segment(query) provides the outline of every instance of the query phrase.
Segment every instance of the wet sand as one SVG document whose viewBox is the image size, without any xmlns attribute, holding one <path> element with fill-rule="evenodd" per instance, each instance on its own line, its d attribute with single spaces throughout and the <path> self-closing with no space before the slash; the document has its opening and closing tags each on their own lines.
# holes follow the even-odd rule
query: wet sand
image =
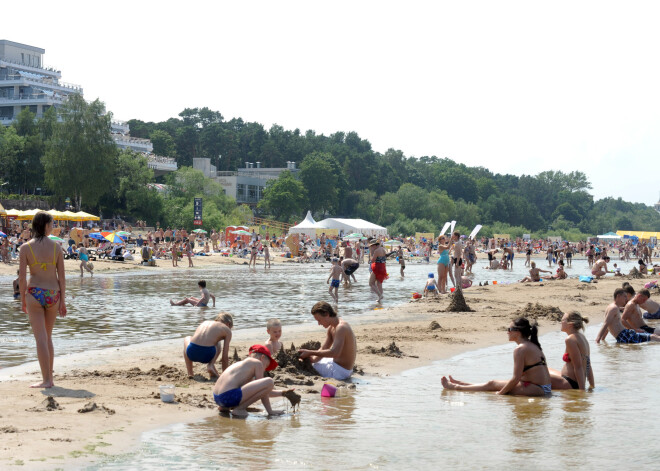
<svg viewBox="0 0 660 471">
<path fill-rule="evenodd" d="M 211 396 L 212 382 L 207 379 L 205 365 L 196 364 L 194 379 L 188 379 L 182 357 L 183 339 L 163 341 L 56 358 L 55 369 L 56 387 L 50 390 L 32 390 L 27 385 L 39 379 L 38 365 L 34 363 L 0 371 L 0 430 L 3 440 L 0 455 L 0 466 L 27 464 L 31 469 L 88 463 L 105 455 L 122 453 L 138 446 L 140 432 L 169 424 L 195 420 L 219 414 Z M 505 329 L 513 316 L 529 312 L 538 315 L 542 333 L 559 330 L 556 320 L 557 311 L 576 310 L 589 317 L 592 325 L 601 322 L 614 290 L 626 278 L 610 278 L 591 284 L 581 283 L 574 279 L 548 282 L 474 287 L 465 291 L 466 302 L 473 312 L 448 313 L 449 298 L 415 300 L 401 306 L 377 310 L 354 319 L 347 317 L 356 334 L 358 346 L 357 367 L 364 375 L 356 374 L 354 383 L 339 384 L 342 387 L 369 387 L 359 383 L 362 377 L 391 375 L 466 351 L 507 342 Z M 274 371 L 277 387 L 295 387 L 303 396 L 299 408 L 304 411 L 306 401 L 316 401 L 323 382 L 321 378 L 289 369 Z M 284 327 L 282 341 L 287 348 L 310 340 L 323 341 L 325 332 L 321 327 L 311 323 Z M 266 341 L 265 328 L 235 331 L 231 352 L 236 348 L 239 357 L 244 358 L 250 345 Z M 157 393 L 160 384 L 176 384 L 176 403 L 164 404 Z M 46 408 L 49 394 L 59 407 Z M 644 280 L 631 280 L 637 290 Z M 78 412 L 85 408 L 92 409 L 91 401 L 98 407 L 89 412 Z"/>
</svg>

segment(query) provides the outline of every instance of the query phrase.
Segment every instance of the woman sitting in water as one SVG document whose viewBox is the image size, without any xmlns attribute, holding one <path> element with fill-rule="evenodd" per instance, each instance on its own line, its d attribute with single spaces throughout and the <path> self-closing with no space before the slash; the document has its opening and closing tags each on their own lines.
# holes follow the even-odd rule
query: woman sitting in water
<svg viewBox="0 0 660 471">
<path fill-rule="evenodd" d="M 564 263 L 561 259 L 558 263 L 558 268 L 557 266 L 556 274 L 552 275 L 551 279 L 565 279 L 567 278 L 567 274 L 564 269 Z"/>
<path fill-rule="evenodd" d="M 532 325 L 527 318 L 521 317 L 514 320 L 507 330 L 509 340 L 515 342 L 519 345 L 514 349 L 514 359 L 513 376 L 509 381 L 499 380 L 492 380 L 486 383 L 474 384 L 458 381 L 449 376 L 449 380 L 443 376 L 441 380 L 443 388 L 462 391 L 495 391 L 499 394 L 509 394 L 527 396 L 543 396 L 551 393 L 551 380 L 544 355 L 538 340 L 538 329 L 536 324 Z"/>
<path fill-rule="evenodd" d="M 566 348 L 563 358 L 565 363 L 562 369 L 561 373 L 551 369 L 550 373 L 553 389 L 579 389 L 584 390 L 586 386 L 587 379 L 592 389 L 594 386 L 594 379 L 590 361 L 590 349 L 588 341 L 583 333 L 580 331 L 584 329 L 584 323 L 588 323 L 588 318 L 583 317 L 577 312 L 574 311 L 563 315 L 561 322 L 561 331 L 567 333 L 566 344 Z"/>
<path fill-rule="evenodd" d="M 528 276 L 518 281 L 522 283 L 525 282 L 539 282 L 540 280 L 540 273 L 542 272 L 549 273 L 553 273 L 550 271 L 541 269 L 536 267 L 536 263 L 535 262 L 531 262 L 531 269 L 529 270 L 530 276 Z"/>
</svg>

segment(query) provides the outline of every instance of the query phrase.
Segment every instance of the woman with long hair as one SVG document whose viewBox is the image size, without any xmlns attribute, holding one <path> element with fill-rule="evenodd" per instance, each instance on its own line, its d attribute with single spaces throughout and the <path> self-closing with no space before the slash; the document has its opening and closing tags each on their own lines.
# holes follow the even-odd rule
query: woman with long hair
<svg viewBox="0 0 660 471">
<path fill-rule="evenodd" d="M 52 337 L 52 331 L 58 314 L 62 317 L 66 316 L 65 291 L 65 275 L 62 251 L 57 243 L 48 238 L 52 231 L 53 221 L 52 216 L 45 212 L 37 212 L 32 221 L 33 238 L 21 246 L 19 254 L 19 285 L 22 309 L 28 316 L 36 342 L 38 359 L 42 375 L 42 382 L 31 384 L 32 388 L 48 388 L 53 387 L 53 374 L 54 352 Z M 29 283 L 27 280 L 27 267 L 29 267 L 30 274 Z"/>
<path fill-rule="evenodd" d="M 550 373 L 553 389 L 577 389 L 586 390 L 587 379 L 592 389 L 594 386 L 594 378 L 590 360 L 590 350 L 589 343 L 582 331 L 585 323 L 588 323 L 588 318 L 584 317 L 577 312 L 574 311 L 564 314 L 561 320 L 561 330 L 567 334 L 565 342 L 566 348 L 563 358 L 564 363 L 561 372 L 551 369 Z"/>
<path fill-rule="evenodd" d="M 538 328 L 536 323 L 532 324 L 527 318 L 521 317 L 514 320 L 507 329 L 508 339 L 518 344 L 513 353 L 514 365 L 512 378 L 508 380 L 493 380 L 480 384 L 473 384 L 455 380 L 451 375 L 448 380 L 444 375 L 441 380 L 443 388 L 462 391 L 494 391 L 498 394 L 508 394 L 526 396 L 543 396 L 551 393 L 551 381 L 545 358 L 538 340 Z"/>
</svg>

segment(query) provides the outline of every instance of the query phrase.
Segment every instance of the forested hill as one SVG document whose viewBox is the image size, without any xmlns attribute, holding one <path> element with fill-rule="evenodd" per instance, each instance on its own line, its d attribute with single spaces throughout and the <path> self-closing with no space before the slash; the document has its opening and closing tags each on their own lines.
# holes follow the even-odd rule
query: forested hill
<svg viewBox="0 0 660 471">
<path fill-rule="evenodd" d="M 193 157 L 207 157 L 220 170 L 235 170 L 248 162 L 261 162 L 262 167 L 285 167 L 287 161 L 295 161 L 301 170 L 297 180 L 287 172 L 270 185 L 260 206 L 260 211 L 282 219 L 298 219 L 308 207 L 317 215 L 324 213 L 336 216 L 364 218 L 389 227 L 392 234 L 436 230 L 447 220 L 457 219 L 460 227 L 470 228 L 479 223 L 487 225 L 491 231 L 532 232 L 541 235 L 560 232 L 567 236 L 589 235 L 623 229 L 660 231 L 660 214 L 648 206 L 611 198 L 595 201 L 589 192 L 591 185 L 586 175 L 576 171 L 565 173 L 549 169 L 537 175 L 495 174 L 483 167 L 468 167 L 445 158 L 429 157 L 406 157 L 403 151 L 390 149 L 383 154 L 374 151 L 369 141 L 361 138 L 356 132 L 339 132 L 326 136 L 313 131 L 287 130 L 275 124 L 268 130 L 258 123 L 246 122 L 239 118 L 226 121 L 219 112 L 196 108 L 183 110 L 178 117 L 157 123 L 129 120 L 131 136 L 152 139 L 155 153 L 177 159 L 179 166 L 191 166 Z"/>
</svg>

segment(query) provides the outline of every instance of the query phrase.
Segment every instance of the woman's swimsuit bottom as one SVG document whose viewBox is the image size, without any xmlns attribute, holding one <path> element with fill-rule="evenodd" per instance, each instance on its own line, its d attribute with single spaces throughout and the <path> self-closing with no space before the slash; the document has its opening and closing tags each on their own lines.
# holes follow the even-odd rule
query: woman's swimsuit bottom
<svg viewBox="0 0 660 471">
<path fill-rule="evenodd" d="M 186 350 L 186 354 L 189 359 L 194 362 L 205 363 L 210 363 L 216 355 L 217 351 L 215 346 L 201 346 L 194 343 L 190 342 Z"/>
<path fill-rule="evenodd" d="M 579 384 L 574 380 L 566 375 L 562 375 L 562 376 L 570 385 L 572 389 L 579 389 Z"/>
<path fill-rule="evenodd" d="M 621 343 L 634 344 L 648 342 L 651 340 L 651 334 L 647 333 L 638 333 L 631 329 L 625 329 L 620 332 L 616 338 L 617 343 Z"/>
<path fill-rule="evenodd" d="M 242 399 L 242 391 L 240 388 L 236 388 L 224 392 L 218 395 L 213 394 L 214 400 L 219 407 L 233 408 L 239 405 Z"/>
<path fill-rule="evenodd" d="M 547 384 L 541 385 L 534 383 L 526 381 L 521 382 L 524 387 L 531 385 L 532 385 L 540 387 L 546 395 L 550 395 L 552 392 L 551 384 Z"/>
<path fill-rule="evenodd" d="M 85 262 L 89 260 L 89 258 L 87 254 L 83 253 L 82 252 L 79 256 L 80 260 Z"/>
<path fill-rule="evenodd" d="M 437 263 L 440 264 L 442 264 L 448 267 L 450 262 L 448 252 L 448 250 L 443 250 L 445 251 L 441 252 L 440 256 Z"/>
<path fill-rule="evenodd" d="M 40 304 L 43 308 L 49 308 L 55 305 L 59 302 L 60 296 L 60 291 L 58 290 L 44 289 L 36 287 L 28 287 L 28 293 L 32 295 Z"/>
</svg>

